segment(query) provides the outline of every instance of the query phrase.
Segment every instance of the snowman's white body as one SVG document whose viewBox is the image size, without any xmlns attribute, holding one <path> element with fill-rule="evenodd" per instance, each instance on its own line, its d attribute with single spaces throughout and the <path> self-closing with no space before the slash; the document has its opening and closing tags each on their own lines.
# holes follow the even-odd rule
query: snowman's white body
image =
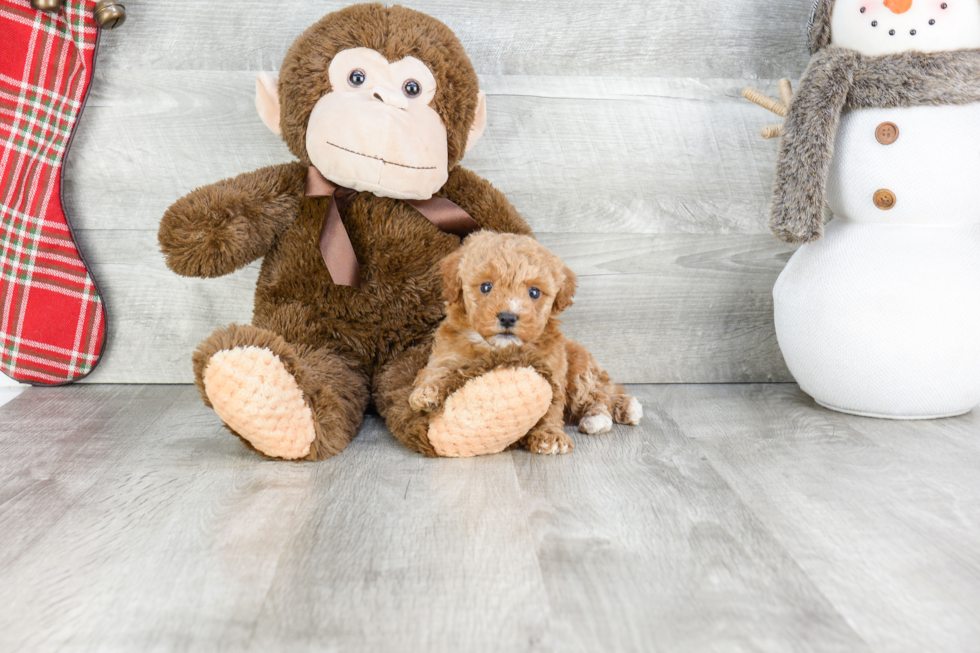
<svg viewBox="0 0 980 653">
<path fill-rule="evenodd" d="M 803 390 L 823 405 L 841 411 L 892 418 L 933 418 L 965 413 L 980 403 L 980 202 L 976 201 L 980 178 L 980 104 L 953 106 L 856 110 L 843 114 L 827 185 L 826 201 L 835 216 L 821 240 L 802 246 L 787 265 L 774 287 L 776 332 L 786 363 Z M 882 123 L 893 123 L 899 130 L 898 140 L 886 146 L 878 141 L 875 132 Z M 884 211 L 873 202 L 876 191 L 890 189 L 896 198 L 895 207 Z"/>
<path fill-rule="evenodd" d="M 980 104 L 853 110 L 842 114 L 824 199 L 836 218 L 826 226 L 824 238 L 802 246 L 785 267 L 774 288 L 776 333 L 787 364 L 802 389 L 823 405 L 840 411 L 890 418 L 935 418 L 966 413 L 980 403 L 980 200 Z M 910 51 L 935 52 L 980 48 L 980 0 L 832 0 L 830 43 L 872 56 Z M 897 140 L 878 130 L 888 123 L 897 128 Z M 876 193 L 887 190 L 892 203 L 876 201 Z"/>
</svg>

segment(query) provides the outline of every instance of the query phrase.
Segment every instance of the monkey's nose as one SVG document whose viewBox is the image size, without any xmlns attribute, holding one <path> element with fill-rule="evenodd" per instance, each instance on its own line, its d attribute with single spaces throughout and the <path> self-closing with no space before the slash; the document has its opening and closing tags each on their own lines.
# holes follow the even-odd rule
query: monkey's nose
<svg viewBox="0 0 980 653">
<path fill-rule="evenodd" d="M 513 313 L 509 312 L 503 312 L 498 314 L 497 318 L 499 323 L 505 328 L 511 328 L 515 326 L 519 319 L 517 315 Z"/>
<path fill-rule="evenodd" d="M 913 3 L 913 0 L 884 0 L 884 5 L 892 11 L 893 13 L 900 14 L 907 12 L 911 7 Z"/>
<path fill-rule="evenodd" d="M 407 99 L 401 94 L 393 92 L 379 85 L 372 90 L 373 98 L 393 107 L 401 109 L 407 109 Z"/>
</svg>

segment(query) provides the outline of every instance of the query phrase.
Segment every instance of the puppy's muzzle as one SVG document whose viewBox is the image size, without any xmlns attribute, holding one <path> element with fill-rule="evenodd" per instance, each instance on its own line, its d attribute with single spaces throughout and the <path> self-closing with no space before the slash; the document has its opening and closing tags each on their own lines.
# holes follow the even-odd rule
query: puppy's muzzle
<svg viewBox="0 0 980 653">
<path fill-rule="evenodd" d="M 517 323 L 519 318 L 515 313 L 507 312 L 502 312 L 497 315 L 498 322 L 504 329 L 512 329 Z"/>
</svg>

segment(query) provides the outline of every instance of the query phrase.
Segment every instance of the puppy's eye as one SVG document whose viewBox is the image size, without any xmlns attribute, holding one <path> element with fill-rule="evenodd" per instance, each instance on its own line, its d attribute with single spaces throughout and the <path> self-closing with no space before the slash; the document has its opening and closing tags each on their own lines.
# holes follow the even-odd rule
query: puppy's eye
<svg viewBox="0 0 980 653">
<path fill-rule="evenodd" d="M 490 282 L 484 282 L 480 287 L 480 291 L 484 294 L 489 294 L 493 288 L 493 284 Z"/>
<path fill-rule="evenodd" d="M 349 83 L 352 87 L 359 87 L 363 85 L 366 81 L 366 75 L 363 70 L 358 69 L 351 72 L 348 79 Z"/>
<path fill-rule="evenodd" d="M 421 87 L 419 83 L 413 79 L 409 79 L 403 86 L 403 90 L 405 95 L 410 98 L 414 98 L 421 94 Z"/>
<path fill-rule="evenodd" d="M 529 294 L 530 298 L 534 300 L 538 300 L 541 296 L 541 291 L 536 287 L 531 287 L 529 290 Z"/>
</svg>

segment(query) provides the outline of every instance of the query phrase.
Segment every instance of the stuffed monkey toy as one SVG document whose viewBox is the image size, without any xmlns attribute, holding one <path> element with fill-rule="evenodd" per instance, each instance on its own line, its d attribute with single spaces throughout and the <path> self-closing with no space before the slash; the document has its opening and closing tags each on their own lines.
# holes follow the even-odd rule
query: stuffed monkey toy
<svg viewBox="0 0 980 653">
<path fill-rule="evenodd" d="M 512 446 L 546 414 L 555 387 L 545 365 L 526 353 L 492 350 L 459 371 L 447 386 L 458 409 L 451 415 L 414 413 L 407 402 L 416 375 L 427 363 L 434 330 L 444 315 L 438 262 L 459 247 L 462 235 L 479 228 L 528 235 L 529 227 L 501 192 L 457 163 L 479 139 L 486 123 L 486 103 L 472 65 L 455 35 L 440 21 L 404 7 L 362 3 L 328 15 L 304 32 L 287 52 L 279 77 L 261 74 L 256 85 L 256 105 L 262 121 L 284 140 L 298 161 L 254 171 L 195 190 L 172 205 L 162 218 L 158 238 L 169 267 L 179 275 L 209 278 L 228 274 L 264 256 L 255 294 L 253 324 L 222 327 L 200 344 L 193 357 L 195 380 L 204 401 L 246 445 L 268 458 L 314 461 L 341 453 L 360 428 L 365 409 L 374 404 L 395 436 L 409 448 L 430 456 L 493 454 Z"/>
<path fill-rule="evenodd" d="M 901 419 L 945 417 L 965 413 L 980 402 L 980 211 L 972 191 L 980 170 L 980 0 L 816 0 L 809 30 L 812 59 L 790 104 L 780 146 L 771 225 L 776 235 L 791 243 L 804 243 L 785 267 L 774 288 L 776 334 L 788 366 L 802 388 L 824 406 L 849 413 Z M 824 227 L 824 201 L 836 218 Z"/>
</svg>

